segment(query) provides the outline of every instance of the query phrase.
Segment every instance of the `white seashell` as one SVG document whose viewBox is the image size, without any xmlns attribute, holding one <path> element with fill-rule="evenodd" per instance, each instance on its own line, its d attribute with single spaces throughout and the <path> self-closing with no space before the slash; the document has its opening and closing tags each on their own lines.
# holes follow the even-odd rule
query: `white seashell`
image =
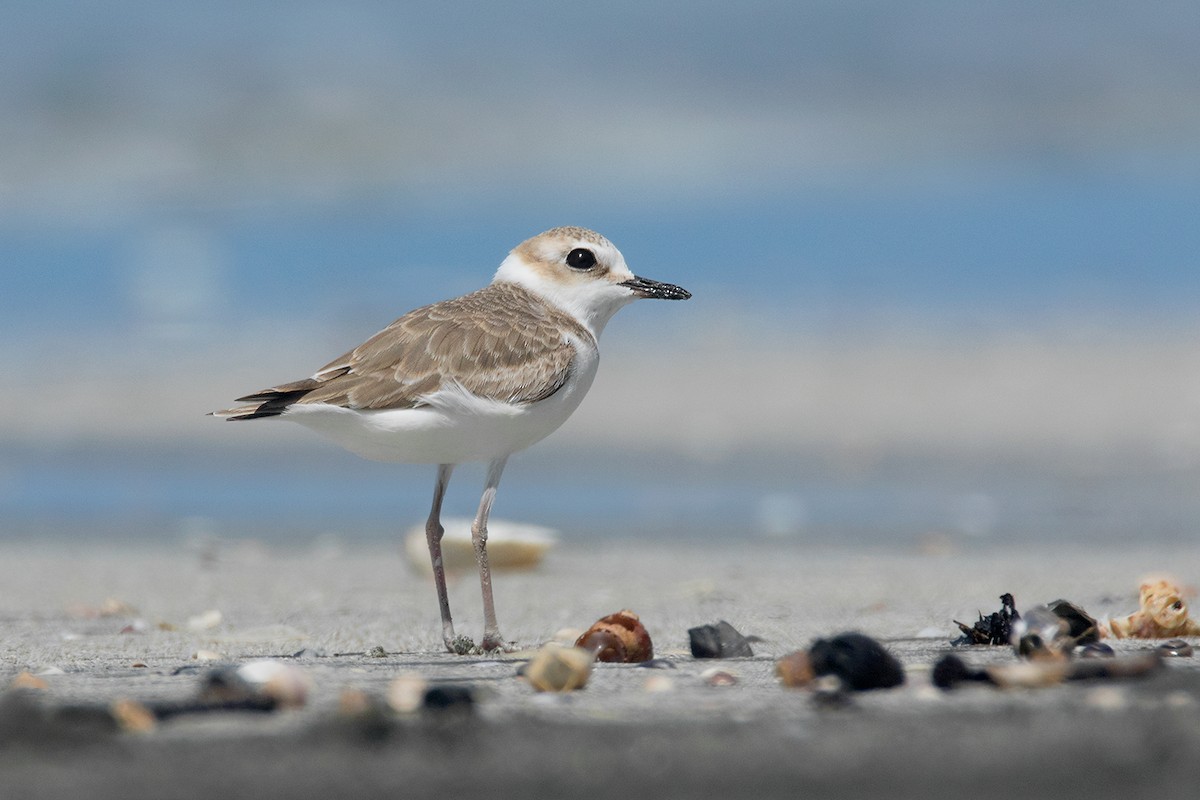
<svg viewBox="0 0 1200 800">
<path fill-rule="evenodd" d="M 488 523 L 487 551 L 491 570 L 513 570 L 532 569 L 539 564 L 548 550 L 557 540 L 557 531 L 547 527 L 492 518 Z M 464 518 L 444 518 L 442 522 L 445 532 L 441 543 L 443 564 L 446 571 L 473 570 L 477 567 L 471 535 L 471 520 Z M 405 538 L 405 551 L 412 566 L 423 573 L 433 573 L 423 524 L 412 526 Z"/>
<path fill-rule="evenodd" d="M 428 688 L 428 682 L 419 674 L 410 672 L 398 675 L 389 683 L 386 694 L 386 701 L 391 708 L 398 713 L 406 714 L 418 711 L 422 706 L 425 694 Z"/>
<path fill-rule="evenodd" d="M 191 617 L 186 621 L 186 627 L 192 631 L 199 631 L 210 630 L 220 625 L 223 620 L 223 615 L 219 610 L 213 609 Z"/>
<path fill-rule="evenodd" d="M 238 676 L 265 696 L 273 698 L 281 708 L 298 708 L 303 706 L 312 687 L 312 680 L 304 671 L 294 666 L 273 660 L 260 660 L 246 663 L 235 670 Z"/>
</svg>

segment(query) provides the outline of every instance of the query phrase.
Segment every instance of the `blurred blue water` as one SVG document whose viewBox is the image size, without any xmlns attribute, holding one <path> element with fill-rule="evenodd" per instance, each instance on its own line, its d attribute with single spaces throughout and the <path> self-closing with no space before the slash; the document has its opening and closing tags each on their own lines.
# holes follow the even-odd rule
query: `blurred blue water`
<svg viewBox="0 0 1200 800">
<path fill-rule="evenodd" d="M 915 327 L 942 341 L 1058 325 L 1120 338 L 1150 330 L 1193 331 L 1200 312 L 1200 48 L 1200 11 L 1194 3 L 1164 2 L 1147 11 L 1119 3 L 793 2 L 559 5 L 533 0 L 503 4 L 130 2 L 113 4 L 7 3 L 0 38 L 0 346 L 7 403 L 0 428 L 0 534 L 47 530 L 158 535 L 194 518 L 267 536 L 339 526 L 384 532 L 424 514 L 430 470 L 369 464 L 334 450 L 280 447 L 259 455 L 188 440 L 177 447 L 107 434 L 88 401 L 138 410 L 117 377 L 74 385 L 72 355 L 104 375 L 108 349 L 129 353 L 148 339 L 183 359 L 229 345 L 223 334 L 315 324 L 343 343 L 312 354 L 310 369 L 409 308 L 479 287 L 518 240 L 559 223 L 594 227 L 616 241 L 637 273 L 685 285 L 696 294 L 684 312 L 659 317 L 632 310 L 616 323 L 643 336 L 698 336 L 693 319 L 716 319 L 741 345 L 762 331 L 850 339 L 866 327 L 881 337 Z M 891 452 L 865 472 L 846 471 L 820 453 L 732 451 L 712 459 L 580 451 L 556 437 L 514 460 L 497 511 L 574 530 L 705 534 L 769 530 L 817 538 L 855 532 L 868 541 L 945 531 L 965 537 L 1195 535 L 1197 475 L 1186 456 L 1174 468 L 1104 452 L 1094 470 Z M 73 425 L 27 437 L 22 420 L 53 399 Z M 479 476 L 458 478 L 452 491 L 461 514 L 473 508 Z M 273 351 L 270 335 L 248 333 L 255 355 Z M 175 413 L 195 415 L 191 397 L 179 397 Z M 1179 452 L 1188 457 L 1189 427 L 1181 424 Z M 120 361 L 152 376 L 158 364 Z"/>
<path fill-rule="evenodd" d="M 372 206 L 338 208 L 334 213 L 267 216 L 190 215 L 185 225 L 203 235 L 220 255 L 221 295 L 213 313 L 226 320 L 313 315 L 326 319 L 343 309 L 374 301 L 386 315 L 483 284 L 507 250 L 522 238 L 557 224 L 583 224 L 603 231 L 619 245 L 636 271 L 692 286 L 718 289 L 724 301 L 766 316 L 869 314 L 886 309 L 954 323 L 983 313 L 1019 321 L 1025 316 L 1096 312 L 1171 318 L 1200 311 L 1200 230 L 1194 212 L 1200 205 L 1200 183 L 1163 176 L 1155 179 L 1113 175 L 1040 176 L 1023 180 L 967 173 L 951 184 L 833 191 L 800 187 L 713 207 L 672 206 L 626 207 L 534 200 L 458 209 L 453 213 Z M 139 220 L 139 225 L 115 230 L 46 229 L 0 230 L 0 263 L 7 264 L 5 290 L 0 296 L 0 335 L 25 335 L 66 323 L 83 328 L 125 326 L 131 315 L 129 263 L 143 237 L 182 223 L 183 214 Z"/>
</svg>

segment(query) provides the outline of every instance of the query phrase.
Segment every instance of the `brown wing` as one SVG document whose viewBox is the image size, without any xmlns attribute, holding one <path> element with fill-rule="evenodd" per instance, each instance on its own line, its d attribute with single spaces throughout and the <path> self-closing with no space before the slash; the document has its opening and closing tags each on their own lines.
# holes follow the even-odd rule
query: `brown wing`
<svg viewBox="0 0 1200 800">
<path fill-rule="evenodd" d="M 564 327 L 580 339 L 591 335 L 571 318 L 514 284 L 499 283 L 465 296 L 420 308 L 408 313 L 353 350 L 323 367 L 312 378 L 281 385 L 238 399 L 255 405 L 234 409 L 227 414 L 231 420 L 278 415 L 291 404 L 327 403 L 357 409 L 399 409 L 416 407 L 447 382 L 454 381 L 476 396 L 511 403 L 532 403 L 550 396 L 566 382 L 576 352 L 563 334 Z"/>
</svg>

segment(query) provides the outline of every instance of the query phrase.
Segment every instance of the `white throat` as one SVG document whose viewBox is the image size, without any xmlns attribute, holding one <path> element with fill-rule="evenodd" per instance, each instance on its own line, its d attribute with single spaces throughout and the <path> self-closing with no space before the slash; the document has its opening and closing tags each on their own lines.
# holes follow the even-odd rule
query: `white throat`
<svg viewBox="0 0 1200 800">
<path fill-rule="evenodd" d="M 618 310 L 638 298 L 627 288 L 605 280 L 597 280 L 570 285 L 549 279 L 535 271 L 517 253 L 511 253 L 501 264 L 493 278 L 493 282 L 503 281 L 518 284 L 574 318 L 598 339 L 607 323 Z"/>
</svg>

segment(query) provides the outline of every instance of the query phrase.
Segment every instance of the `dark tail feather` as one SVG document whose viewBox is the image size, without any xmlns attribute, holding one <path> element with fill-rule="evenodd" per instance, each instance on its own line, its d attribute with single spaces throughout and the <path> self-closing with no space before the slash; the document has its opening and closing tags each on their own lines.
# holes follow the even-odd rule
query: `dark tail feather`
<svg viewBox="0 0 1200 800">
<path fill-rule="evenodd" d="M 229 421 L 243 420 L 279 416 L 291 405 L 322 384 L 310 378 L 237 398 L 237 402 L 247 402 L 251 404 L 230 409 L 214 412 L 214 416 L 222 417 Z"/>
</svg>

